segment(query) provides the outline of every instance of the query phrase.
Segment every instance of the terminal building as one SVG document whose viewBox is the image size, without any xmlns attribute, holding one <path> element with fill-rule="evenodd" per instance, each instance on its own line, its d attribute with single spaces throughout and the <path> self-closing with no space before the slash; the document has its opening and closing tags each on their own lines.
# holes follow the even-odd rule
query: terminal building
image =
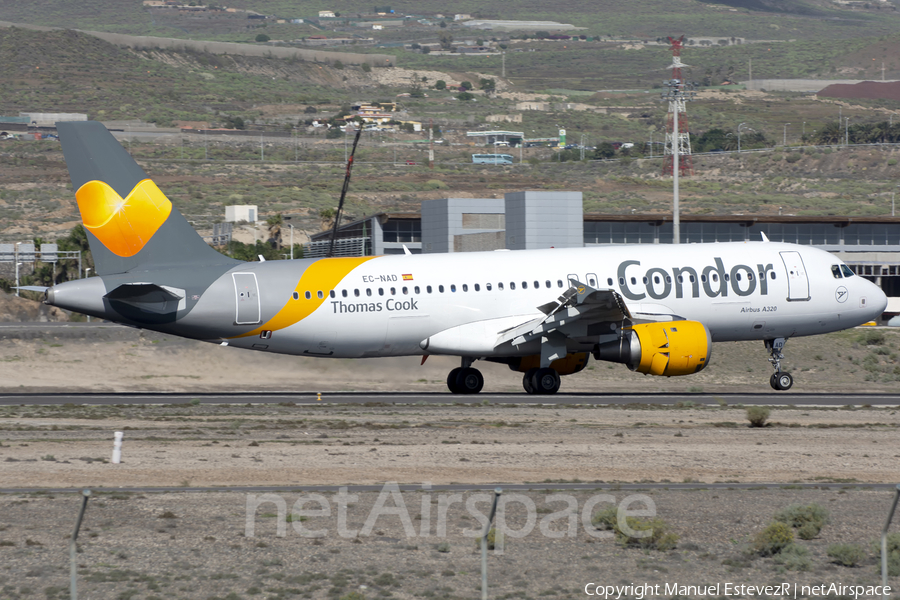
<svg viewBox="0 0 900 600">
<path fill-rule="evenodd" d="M 673 243 L 673 226 L 671 214 L 618 215 L 583 214 L 581 192 L 526 191 L 509 193 L 503 198 L 448 198 L 423 202 L 421 213 L 378 213 L 342 226 L 338 230 L 335 256 L 354 256 L 404 253 L 404 246 L 412 253 L 450 252 L 592 246 L 622 244 Z M 856 273 L 879 284 L 889 297 L 900 297 L 900 217 L 869 217 L 745 215 L 681 215 L 681 243 L 752 241 L 764 239 L 812 246 L 834 253 Z M 326 256 L 331 231 L 314 235 L 305 256 Z"/>
</svg>

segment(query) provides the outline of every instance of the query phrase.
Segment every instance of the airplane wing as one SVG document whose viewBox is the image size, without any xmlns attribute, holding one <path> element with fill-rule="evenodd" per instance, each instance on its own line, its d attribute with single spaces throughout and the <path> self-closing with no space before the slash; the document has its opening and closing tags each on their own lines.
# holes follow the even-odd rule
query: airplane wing
<svg viewBox="0 0 900 600">
<path fill-rule="evenodd" d="M 626 321 L 631 323 L 634 319 L 620 294 L 611 289 L 601 290 L 571 279 L 572 285 L 554 302 L 547 303 L 537 308 L 545 315 L 500 332 L 495 346 L 510 343 L 517 346 L 557 331 L 567 336 L 578 337 L 611 332 L 610 324 L 620 324 Z"/>
<path fill-rule="evenodd" d="M 629 309 L 621 295 L 612 289 L 598 289 L 578 281 L 570 280 L 571 286 L 556 301 L 545 304 L 537 308 L 545 315 L 499 332 L 495 348 L 507 343 L 518 346 L 556 332 L 567 337 L 580 337 L 613 333 L 617 328 L 637 323 L 682 320 L 683 317 L 670 313 L 666 307 L 653 304 L 636 304 L 633 309 Z"/>
</svg>

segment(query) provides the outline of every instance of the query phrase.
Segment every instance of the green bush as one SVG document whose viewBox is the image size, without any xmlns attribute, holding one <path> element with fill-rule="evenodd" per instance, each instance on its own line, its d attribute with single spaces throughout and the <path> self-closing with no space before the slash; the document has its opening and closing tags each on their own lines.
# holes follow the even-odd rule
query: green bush
<svg viewBox="0 0 900 600">
<path fill-rule="evenodd" d="M 900 576 L 900 533 L 892 533 L 887 536 L 888 574 L 893 577 Z M 878 563 L 879 572 L 882 559 L 880 538 L 876 543 Z"/>
<path fill-rule="evenodd" d="M 784 523 L 776 521 L 772 523 L 756 535 L 751 545 L 753 551 L 761 556 L 769 556 L 777 554 L 789 545 L 793 543 L 794 538 L 792 529 Z"/>
<path fill-rule="evenodd" d="M 860 336 L 859 341 L 871 346 L 879 346 L 885 343 L 885 336 L 883 332 L 875 329 L 870 329 Z"/>
<path fill-rule="evenodd" d="M 751 427 L 765 427 L 770 414 L 770 409 L 762 406 L 751 406 L 746 408 L 746 415 Z"/>
<path fill-rule="evenodd" d="M 494 550 L 498 542 L 498 536 L 496 528 L 491 528 L 486 538 L 487 546 L 487 550 Z M 480 551 L 482 537 L 480 536 L 474 539 L 476 549 Z M 503 541 L 503 537 L 502 533 L 499 537 L 499 542 L 502 547 Z M 441 551 L 439 547 L 437 551 Z"/>
<path fill-rule="evenodd" d="M 632 530 L 638 532 L 652 532 L 647 537 L 633 537 L 628 535 L 620 528 L 618 520 L 618 509 L 614 506 L 610 506 L 593 514 L 591 522 L 593 526 L 600 530 L 613 530 L 617 542 L 624 546 L 634 546 L 647 549 L 654 549 L 664 551 L 670 550 L 676 547 L 678 540 L 678 535 L 670 531 L 669 525 L 661 519 L 656 518 L 644 520 L 633 517 L 626 517 L 628 526 Z"/>
<path fill-rule="evenodd" d="M 812 569 L 812 562 L 809 556 L 811 552 L 806 548 L 797 544 L 792 543 L 784 547 L 774 558 L 775 563 L 781 565 L 788 571 L 808 571 Z"/>
<path fill-rule="evenodd" d="M 646 519 L 639 519 L 635 517 L 626 517 L 626 521 L 631 530 L 638 532 L 651 532 L 645 537 L 636 537 L 628 535 L 620 529 L 617 522 L 614 530 L 616 541 L 623 546 L 633 546 L 645 549 L 653 549 L 663 551 L 671 550 L 675 548 L 679 539 L 678 535 L 670 531 L 667 523 L 660 518 Z"/>
<path fill-rule="evenodd" d="M 775 521 L 783 523 L 798 530 L 797 533 L 801 539 L 808 540 L 815 538 L 830 518 L 826 509 L 820 505 L 813 503 L 805 506 L 798 504 L 791 505 L 777 512 L 774 516 Z"/>
<path fill-rule="evenodd" d="M 860 546 L 852 544 L 833 544 L 827 547 L 827 556 L 832 558 L 832 562 L 847 567 L 856 567 L 865 557 L 865 552 Z"/>
<path fill-rule="evenodd" d="M 608 507 L 595 513 L 592 517 L 591 524 L 599 530 L 614 530 L 617 525 L 617 507 L 613 506 Z"/>
</svg>

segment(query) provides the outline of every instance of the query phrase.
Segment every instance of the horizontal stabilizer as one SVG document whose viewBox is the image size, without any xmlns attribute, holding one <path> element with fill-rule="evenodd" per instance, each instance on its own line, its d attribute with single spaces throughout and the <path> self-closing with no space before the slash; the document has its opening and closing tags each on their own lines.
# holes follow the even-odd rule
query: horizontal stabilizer
<svg viewBox="0 0 900 600">
<path fill-rule="evenodd" d="M 49 289 L 47 286 L 20 286 L 12 288 L 17 290 L 26 291 L 44 293 Z"/>
</svg>

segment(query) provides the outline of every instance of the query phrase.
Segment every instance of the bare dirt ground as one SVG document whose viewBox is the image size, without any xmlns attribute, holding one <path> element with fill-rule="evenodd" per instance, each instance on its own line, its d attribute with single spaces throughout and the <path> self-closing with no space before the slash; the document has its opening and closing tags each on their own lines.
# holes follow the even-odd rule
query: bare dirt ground
<svg viewBox="0 0 900 600">
<path fill-rule="evenodd" d="M 667 590 L 665 585 L 721 585 L 714 597 L 726 597 L 725 585 L 877 585 L 876 540 L 892 499 L 892 491 L 864 489 L 864 484 L 896 482 L 898 407 L 773 407 L 768 428 L 749 428 L 744 407 L 728 405 L 728 391 L 760 389 L 770 373 L 761 347 L 737 344 L 717 345 L 711 368 L 688 382 L 637 377 L 622 366 L 591 362 L 594 369 L 564 379 L 565 390 L 708 390 L 716 403 L 606 407 L 483 403 L 430 405 L 393 405 L 389 394 L 365 406 L 328 405 L 329 390 L 440 391 L 453 360 L 433 356 L 421 367 L 418 357 L 361 361 L 318 361 L 237 351 L 115 326 L 0 326 L 0 380 L 3 391 L 178 391 L 274 389 L 323 394 L 322 405 L 211 405 L 195 399 L 179 405 L 0 406 L 0 488 L 102 488 L 90 502 L 79 542 L 78 574 L 81 597 L 96 599 L 276 599 L 471 598 L 479 595 L 480 561 L 472 538 L 490 501 L 478 492 L 429 491 L 304 495 L 294 491 L 261 498 L 261 492 L 130 493 L 135 486 L 285 486 L 383 484 L 429 485 L 596 482 L 597 488 L 552 495 L 547 491 L 506 492 L 500 527 L 508 531 L 502 552 L 489 555 L 491 599 L 585 598 L 584 585 L 659 585 L 656 597 L 702 597 L 697 590 Z M 79 507 L 77 494 L 0 493 L 0 599 L 68 598 L 67 539 Z M 791 343 L 799 390 L 893 391 L 886 372 L 870 382 L 876 359 L 890 361 L 897 342 L 889 330 L 877 345 L 868 346 L 865 330 Z M 611 504 L 633 510 L 651 507 L 679 541 L 672 550 L 644 549 L 605 537 L 590 523 L 593 514 Z M 752 551 L 753 538 L 787 505 L 815 502 L 830 512 L 829 522 L 813 540 L 796 540 L 795 554 L 764 557 Z M 519 391 L 521 377 L 504 366 L 479 363 L 492 391 Z M 827 552 L 837 542 L 855 545 L 860 557 L 856 567 L 839 566 Z M 113 431 L 125 431 L 123 464 L 110 464 Z M 731 483 L 779 483 L 775 489 L 735 489 Z M 694 492 L 648 486 L 697 481 Z M 742 591 L 741 597 L 784 597 L 793 593 Z M 623 490 L 623 483 L 648 484 L 647 490 Z M 800 490 L 798 482 L 821 486 Z M 633 589 L 620 597 L 639 598 Z"/>
<path fill-rule="evenodd" d="M 833 410 L 812 408 L 775 410 L 773 427 L 749 429 L 738 407 L 622 407 L 618 408 L 490 406 L 224 406 L 188 404 L 145 407 L 6 407 L 0 410 L 0 485 L 39 487 L 195 486 L 268 484 L 273 486 L 396 482 L 416 484 L 605 481 L 598 488 L 552 495 L 549 491 L 506 492 L 497 525 L 507 533 L 502 552 L 489 555 L 491 598 L 585 598 L 584 585 L 659 585 L 659 597 L 700 597 L 699 593 L 666 591 L 665 585 L 721 585 L 715 596 L 725 597 L 724 585 L 827 584 L 873 586 L 879 581 L 873 543 L 891 502 L 891 490 L 862 490 L 857 482 L 892 481 L 898 456 L 894 441 L 900 418 L 894 409 Z M 79 542 L 78 569 L 82 598 L 273 598 L 470 598 L 478 595 L 479 559 L 473 540 L 491 497 L 483 492 L 420 491 L 399 493 L 383 487 L 381 493 L 180 493 L 146 494 L 107 490 L 91 500 Z M 67 598 L 66 538 L 79 507 L 77 494 L 0 494 L 0 598 Z M 815 502 L 830 512 L 829 522 L 815 539 L 797 542 L 801 558 L 763 557 L 751 551 L 753 538 L 788 504 Z M 679 539 L 672 550 L 640 549 L 606 537 L 591 524 L 592 515 L 611 504 L 630 510 L 651 509 Z M 776 489 L 701 488 L 696 490 L 622 490 L 615 482 L 785 482 Z M 834 564 L 827 551 L 836 543 L 856 544 L 862 556 L 854 569 Z M 125 430 L 124 463 L 115 466 L 108 461 L 113 430 Z M 793 481 L 831 483 L 830 489 L 799 489 Z"/>
</svg>

